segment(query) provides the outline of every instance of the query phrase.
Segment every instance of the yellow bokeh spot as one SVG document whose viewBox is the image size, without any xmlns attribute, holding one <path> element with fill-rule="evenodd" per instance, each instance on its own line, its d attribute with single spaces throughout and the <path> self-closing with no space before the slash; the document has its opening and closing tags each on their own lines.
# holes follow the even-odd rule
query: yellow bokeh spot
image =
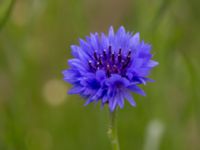
<svg viewBox="0 0 200 150">
<path fill-rule="evenodd" d="M 67 86 L 65 85 L 64 81 L 62 81 L 57 79 L 53 79 L 48 81 L 47 82 L 44 86 L 43 90 L 43 94 L 46 102 L 51 105 L 53 106 L 57 106 L 61 104 L 65 101 L 67 94 L 66 95 L 67 90 Z"/>
</svg>

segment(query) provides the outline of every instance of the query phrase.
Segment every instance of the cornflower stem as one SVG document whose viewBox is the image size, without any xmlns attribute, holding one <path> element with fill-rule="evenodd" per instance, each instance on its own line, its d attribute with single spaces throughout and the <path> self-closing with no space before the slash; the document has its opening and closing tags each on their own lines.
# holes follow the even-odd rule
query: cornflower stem
<svg viewBox="0 0 200 150">
<path fill-rule="evenodd" d="M 109 122 L 108 135 L 111 143 L 112 149 L 113 150 L 120 150 L 118 138 L 117 128 L 116 113 L 117 110 L 112 111 L 114 112 L 109 111 Z"/>
</svg>

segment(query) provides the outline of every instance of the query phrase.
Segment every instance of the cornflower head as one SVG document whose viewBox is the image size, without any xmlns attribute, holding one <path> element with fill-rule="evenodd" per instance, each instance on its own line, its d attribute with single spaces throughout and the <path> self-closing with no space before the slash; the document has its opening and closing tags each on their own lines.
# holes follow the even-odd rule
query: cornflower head
<svg viewBox="0 0 200 150">
<path fill-rule="evenodd" d="M 123 109 L 125 98 L 132 106 L 136 106 L 135 100 L 133 98 L 131 93 L 136 93 L 144 96 L 145 93 L 138 85 L 153 81 L 152 79 L 148 78 L 148 76 L 152 68 L 159 64 L 151 58 L 154 56 L 151 53 L 151 45 L 144 42 L 145 41 L 140 41 L 140 37 L 139 33 L 134 34 L 130 32 L 126 32 L 122 25 L 115 34 L 113 27 L 111 26 L 108 32 L 108 35 L 95 33 L 91 33 L 90 36 L 86 36 L 86 40 L 80 39 L 79 41 L 79 45 L 71 45 L 72 54 L 74 58 L 68 60 L 69 69 L 63 70 L 64 81 L 68 82 L 74 86 L 67 92 L 70 94 L 78 94 L 86 100 L 85 105 L 86 105 L 92 102 L 96 102 L 100 101 L 103 106 L 108 105 L 111 112 L 115 110 L 117 106 Z"/>
</svg>

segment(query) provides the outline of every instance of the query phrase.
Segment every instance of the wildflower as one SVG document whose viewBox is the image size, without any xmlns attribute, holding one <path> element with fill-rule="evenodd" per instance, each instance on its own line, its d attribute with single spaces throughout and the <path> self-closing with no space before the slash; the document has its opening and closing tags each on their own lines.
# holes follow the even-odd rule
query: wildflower
<svg viewBox="0 0 200 150">
<path fill-rule="evenodd" d="M 86 105 L 92 102 L 96 102 L 100 101 L 102 105 L 109 104 L 110 111 L 114 111 L 117 106 L 123 109 L 125 99 L 133 106 L 137 105 L 136 104 L 131 94 L 133 92 L 144 96 L 145 92 L 137 85 L 141 84 L 145 84 L 154 80 L 147 78 L 152 68 L 159 64 L 156 61 L 152 60 L 152 54 L 150 53 L 151 49 L 151 45 L 146 43 L 143 41 L 140 42 L 140 37 L 139 33 L 133 34 L 125 31 L 124 27 L 120 27 L 116 33 L 114 32 L 113 27 L 110 27 L 108 35 L 95 33 L 88 36 L 87 35 L 86 40 L 79 39 L 79 46 L 75 45 L 71 46 L 72 51 L 73 59 L 68 60 L 69 69 L 63 71 L 64 79 L 67 83 L 68 82 L 74 86 L 69 90 L 68 94 L 78 94 L 86 100 L 85 106 Z"/>
</svg>

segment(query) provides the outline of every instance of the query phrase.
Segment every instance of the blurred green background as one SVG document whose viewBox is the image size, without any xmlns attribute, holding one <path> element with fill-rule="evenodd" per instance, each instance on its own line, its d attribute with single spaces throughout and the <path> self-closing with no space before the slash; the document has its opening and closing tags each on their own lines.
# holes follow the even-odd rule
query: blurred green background
<svg viewBox="0 0 200 150">
<path fill-rule="evenodd" d="M 99 105 L 91 105 L 84 107 L 84 101 L 77 96 L 67 96 L 66 91 L 71 86 L 63 81 L 61 71 L 67 68 L 67 59 L 71 57 L 70 50 L 70 44 L 78 44 L 77 40 L 79 37 L 83 38 L 91 32 L 107 32 L 109 26 L 112 25 L 117 29 L 120 25 L 124 25 L 127 30 L 141 33 L 141 38 L 148 42 L 152 43 L 153 47 L 154 59 L 159 61 L 160 65 L 153 70 L 151 77 L 157 81 L 143 87 L 147 93 L 147 97 L 135 96 L 137 103 L 137 107 L 133 108 L 127 103 L 124 109 L 118 112 L 118 123 L 119 137 L 122 150 L 200 150 L 200 77 L 200 8 L 200 1 L 196 0 L 78 0 L 0 0 L 0 150 L 109 150 L 111 147 L 106 132 L 107 132 L 108 112 L 107 107 L 101 110 Z"/>
</svg>

